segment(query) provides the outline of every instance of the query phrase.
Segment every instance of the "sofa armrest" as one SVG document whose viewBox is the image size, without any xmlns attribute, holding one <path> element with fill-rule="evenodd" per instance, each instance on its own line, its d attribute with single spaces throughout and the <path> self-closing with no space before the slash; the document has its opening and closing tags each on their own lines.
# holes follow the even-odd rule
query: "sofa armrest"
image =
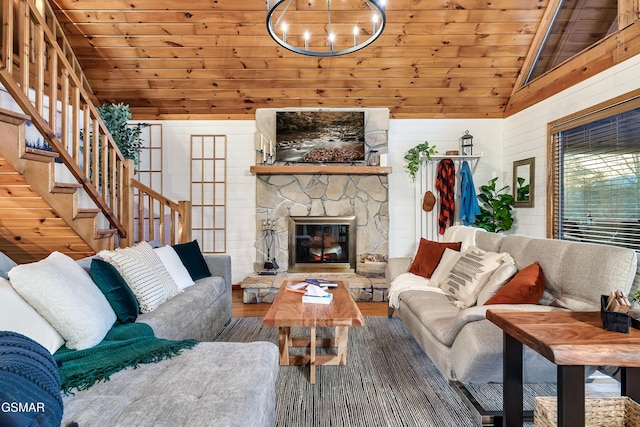
<svg viewBox="0 0 640 427">
<path fill-rule="evenodd" d="M 203 254 L 205 260 L 212 276 L 218 276 L 223 278 L 226 285 L 230 288 L 232 285 L 231 260 L 230 255 L 216 254 Z"/>
<path fill-rule="evenodd" d="M 389 259 L 385 272 L 385 276 L 389 283 L 393 281 L 397 276 L 408 271 L 411 265 L 412 259 L 411 257 L 400 257 Z"/>
</svg>

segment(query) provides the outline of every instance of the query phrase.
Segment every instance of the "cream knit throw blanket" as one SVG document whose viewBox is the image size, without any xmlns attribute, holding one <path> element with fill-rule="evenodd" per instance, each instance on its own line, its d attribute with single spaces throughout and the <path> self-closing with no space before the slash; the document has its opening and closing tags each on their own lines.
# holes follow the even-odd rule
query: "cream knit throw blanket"
<svg viewBox="0 0 640 427">
<path fill-rule="evenodd" d="M 443 290 L 438 287 L 429 285 L 430 279 L 410 273 L 404 273 L 397 276 L 390 285 L 388 292 L 389 306 L 395 308 L 397 308 L 399 304 L 399 297 L 402 292 L 410 290 L 414 290 L 427 291 L 445 294 Z"/>
</svg>

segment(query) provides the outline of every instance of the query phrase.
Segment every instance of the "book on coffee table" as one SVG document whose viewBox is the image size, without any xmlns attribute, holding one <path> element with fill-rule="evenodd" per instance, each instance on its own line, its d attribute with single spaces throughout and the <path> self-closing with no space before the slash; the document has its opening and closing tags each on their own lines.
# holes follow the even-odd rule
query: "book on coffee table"
<svg viewBox="0 0 640 427">
<path fill-rule="evenodd" d="M 306 277 L 305 282 L 319 286 L 333 287 L 337 287 L 338 285 L 336 282 L 325 279 L 319 278 L 307 278 Z"/>
</svg>

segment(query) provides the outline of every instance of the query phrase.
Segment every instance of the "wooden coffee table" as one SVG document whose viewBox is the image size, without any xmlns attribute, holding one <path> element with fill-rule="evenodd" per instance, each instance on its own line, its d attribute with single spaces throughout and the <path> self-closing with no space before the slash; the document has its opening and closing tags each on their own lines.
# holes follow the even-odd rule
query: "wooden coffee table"
<svg viewBox="0 0 640 427">
<path fill-rule="evenodd" d="M 331 304 L 320 304 L 302 303 L 302 294 L 286 290 L 286 286 L 293 282 L 287 279 L 282 285 L 263 321 L 263 326 L 278 327 L 278 342 L 280 353 L 280 365 L 284 366 L 293 365 L 310 365 L 310 383 L 315 384 L 315 366 L 320 365 L 345 365 L 347 354 L 348 326 L 364 326 L 364 320 L 358 307 L 348 290 L 347 282 L 337 281 L 338 287 L 327 290 L 334 295 Z M 335 338 L 316 338 L 316 327 L 335 327 Z M 309 337 L 291 338 L 291 327 L 310 327 Z M 305 347 L 309 348 L 308 354 L 298 355 L 290 354 L 290 347 Z M 337 354 L 316 354 L 318 348 L 337 348 Z"/>
</svg>

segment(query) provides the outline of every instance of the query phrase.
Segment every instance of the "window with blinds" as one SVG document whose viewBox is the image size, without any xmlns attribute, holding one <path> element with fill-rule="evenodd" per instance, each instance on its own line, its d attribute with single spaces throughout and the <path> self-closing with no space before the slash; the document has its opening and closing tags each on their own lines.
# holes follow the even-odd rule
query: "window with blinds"
<svg viewBox="0 0 640 427">
<path fill-rule="evenodd" d="M 630 248 L 640 252 L 640 107 L 636 99 L 621 104 L 617 103 L 609 108 L 599 108 L 590 113 L 551 125 L 551 138 L 553 158 L 553 175 L 552 180 L 553 238 L 606 244 Z"/>
</svg>

